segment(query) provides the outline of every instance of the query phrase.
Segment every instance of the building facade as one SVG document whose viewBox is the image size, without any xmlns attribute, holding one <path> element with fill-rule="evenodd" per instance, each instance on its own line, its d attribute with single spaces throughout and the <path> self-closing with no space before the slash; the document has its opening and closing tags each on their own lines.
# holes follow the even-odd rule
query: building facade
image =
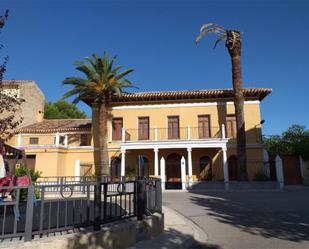
<svg viewBox="0 0 309 249">
<path fill-rule="evenodd" d="M 108 146 L 111 177 L 136 175 L 138 161 L 142 164 L 141 175 L 160 177 L 165 183 L 166 188 L 184 188 L 200 180 L 215 181 L 225 181 L 236 180 L 237 176 L 236 141 L 236 123 L 233 99 L 233 91 L 229 89 L 213 90 L 156 92 L 133 93 L 113 98 L 109 108 L 110 117 L 108 123 Z M 44 176 L 80 176 L 92 174 L 94 169 L 93 160 L 93 148 L 91 134 L 91 120 L 45 120 L 22 128 L 11 141 L 12 145 L 25 149 L 32 167 L 42 172 Z M 260 103 L 271 91 L 271 89 L 261 88 L 244 88 L 245 102 L 244 106 L 246 129 L 248 162 L 247 167 L 249 179 L 253 180 L 256 174 L 263 172 L 263 146 L 261 136 L 261 124 Z"/>
<path fill-rule="evenodd" d="M 16 98 L 23 99 L 24 101 L 20 106 L 19 110 L 15 114 L 16 120 L 19 120 L 22 116 L 23 120 L 19 127 L 20 128 L 34 123 L 43 121 L 45 100 L 45 96 L 44 95 L 38 86 L 35 81 L 29 80 L 3 80 L 2 83 L 3 85 L 0 93 Z M 1 115 L 6 115 L 1 113 L 0 117 L 1 119 Z"/>
</svg>

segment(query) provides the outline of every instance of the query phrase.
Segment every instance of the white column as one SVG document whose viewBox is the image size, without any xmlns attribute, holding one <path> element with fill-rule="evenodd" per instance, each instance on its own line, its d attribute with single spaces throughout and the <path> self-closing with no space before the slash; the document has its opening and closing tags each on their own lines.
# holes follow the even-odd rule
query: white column
<svg viewBox="0 0 309 249">
<path fill-rule="evenodd" d="M 227 154 L 227 150 L 226 148 L 222 148 L 223 162 L 223 169 L 224 177 L 225 189 L 228 190 L 229 188 L 229 176 L 228 167 Z"/>
<path fill-rule="evenodd" d="M 188 155 L 188 167 L 189 183 L 189 187 L 193 186 L 192 185 L 192 155 L 191 151 L 192 153 L 192 149 L 190 146 L 188 149 L 187 147 Z"/>
<path fill-rule="evenodd" d="M 191 140 L 191 131 L 190 126 L 187 126 L 187 139 L 190 140 Z"/>
<path fill-rule="evenodd" d="M 60 135 L 58 131 L 56 134 L 55 140 L 55 144 L 58 148 L 60 141 Z"/>
<path fill-rule="evenodd" d="M 276 163 L 276 170 L 277 180 L 281 189 L 284 187 L 284 183 L 283 166 L 282 161 L 279 155 L 277 155 L 275 159 Z"/>
<path fill-rule="evenodd" d="M 222 139 L 225 139 L 226 138 L 225 129 L 225 125 L 223 124 L 222 123 L 221 128 Z"/>
<path fill-rule="evenodd" d="M 182 157 L 181 160 L 181 175 L 182 189 L 185 190 L 186 188 L 186 162 L 184 157 Z"/>
<path fill-rule="evenodd" d="M 305 163 L 302 157 L 303 156 L 299 156 L 300 165 L 300 169 L 301 177 L 304 178 L 304 173 Z"/>
<path fill-rule="evenodd" d="M 68 136 L 66 133 L 64 140 L 64 146 L 67 147 L 68 147 Z"/>
<path fill-rule="evenodd" d="M 155 159 L 154 162 L 154 174 L 155 176 L 159 176 L 159 158 L 158 160 L 159 154 L 158 156 L 159 152 L 158 154 L 159 151 L 158 148 L 154 148 L 155 157 L 153 158 Z"/>
<path fill-rule="evenodd" d="M 125 155 L 126 151 L 125 149 L 121 149 L 121 176 L 125 176 Z"/>
<path fill-rule="evenodd" d="M 263 153 L 264 161 L 264 174 L 268 177 L 270 177 L 270 172 L 269 157 L 268 152 L 264 149 Z"/>
<path fill-rule="evenodd" d="M 164 157 L 161 157 L 160 163 L 160 167 L 161 181 L 161 189 L 164 190 L 165 188 L 166 175 L 165 174 L 165 161 Z"/>
<path fill-rule="evenodd" d="M 22 145 L 22 134 L 20 133 L 19 132 L 18 137 L 17 145 L 20 146 Z"/>
<path fill-rule="evenodd" d="M 79 181 L 80 179 L 80 160 L 76 160 L 75 163 L 75 181 Z"/>
<path fill-rule="evenodd" d="M 125 142 L 125 128 L 123 126 L 122 131 L 122 142 Z"/>
<path fill-rule="evenodd" d="M 156 126 L 154 128 L 154 140 L 157 141 L 158 139 L 158 130 Z"/>
</svg>

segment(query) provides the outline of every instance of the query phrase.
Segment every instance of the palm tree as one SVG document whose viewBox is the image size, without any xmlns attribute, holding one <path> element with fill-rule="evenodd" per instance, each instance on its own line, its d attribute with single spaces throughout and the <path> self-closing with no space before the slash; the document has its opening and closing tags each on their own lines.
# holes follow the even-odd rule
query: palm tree
<svg viewBox="0 0 309 249">
<path fill-rule="evenodd" d="M 232 75 L 234 98 L 234 102 L 236 118 L 237 134 L 237 158 L 238 170 L 239 174 L 238 176 L 238 180 L 247 180 L 247 171 L 246 166 L 247 162 L 246 151 L 246 136 L 245 131 L 244 108 L 244 103 L 242 75 L 241 58 L 241 34 L 239 30 L 230 30 L 226 29 L 221 26 L 212 23 L 208 23 L 201 27 L 199 36 L 197 37 L 196 42 L 197 43 L 208 33 L 215 33 L 218 37 L 214 45 L 214 49 L 220 41 L 224 41 L 227 49 L 231 58 L 232 66 Z"/>
<path fill-rule="evenodd" d="M 87 57 L 84 61 L 77 61 L 75 64 L 77 70 L 85 74 L 86 78 L 74 77 L 67 77 L 63 82 L 63 84 L 73 85 L 73 88 L 64 94 L 63 99 L 73 96 L 76 96 L 72 103 L 76 104 L 80 101 L 84 102 L 92 108 L 92 130 L 94 146 L 94 153 L 95 173 L 97 177 L 109 175 L 109 161 L 108 154 L 107 131 L 108 111 L 108 107 L 113 96 L 120 96 L 124 93 L 124 88 L 129 87 L 133 87 L 132 83 L 123 77 L 134 71 L 133 69 L 129 69 L 119 72 L 122 66 L 114 66 L 114 64 L 116 57 L 110 59 L 108 53 L 104 52 L 103 58 L 95 54 L 91 58 Z"/>
</svg>

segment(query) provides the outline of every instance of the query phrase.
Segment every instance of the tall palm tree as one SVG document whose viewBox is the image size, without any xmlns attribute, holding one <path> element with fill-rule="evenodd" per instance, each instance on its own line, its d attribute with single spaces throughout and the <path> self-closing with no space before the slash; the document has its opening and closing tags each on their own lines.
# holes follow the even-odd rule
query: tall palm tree
<svg viewBox="0 0 309 249">
<path fill-rule="evenodd" d="M 214 45 L 214 49 L 220 41 L 224 41 L 227 49 L 231 58 L 232 68 L 232 76 L 234 96 L 234 102 L 236 118 L 237 134 L 237 154 L 238 170 L 239 174 L 238 176 L 238 180 L 247 180 L 247 170 L 246 166 L 247 162 L 246 151 L 246 136 L 245 131 L 244 108 L 244 103 L 242 75 L 241 58 L 241 34 L 239 30 L 230 30 L 226 29 L 221 26 L 212 23 L 208 23 L 203 25 L 200 30 L 200 33 L 196 40 L 196 44 L 208 33 L 215 33 L 218 37 Z"/>
<path fill-rule="evenodd" d="M 122 66 L 113 66 L 116 59 L 115 55 L 111 60 L 105 51 L 103 57 L 99 57 L 96 53 L 92 57 L 88 57 L 83 61 L 79 61 L 75 62 L 76 69 L 86 75 L 85 78 L 77 77 L 67 77 L 63 82 L 63 84 L 73 85 L 73 88 L 64 94 L 63 98 L 75 96 L 73 103 L 75 104 L 80 101 L 84 102 L 92 108 L 92 130 L 94 146 L 94 154 L 95 172 L 96 176 L 105 176 L 109 175 L 109 161 L 108 154 L 107 131 L 108 109 L 112 96 L 116 95 L 120 96 L 125 92 L 123 88 L 133 87 L 132 83 L 123 77 L 134 71 L 133 69 L 129 69 L 119 72 Z"/>
</svg>

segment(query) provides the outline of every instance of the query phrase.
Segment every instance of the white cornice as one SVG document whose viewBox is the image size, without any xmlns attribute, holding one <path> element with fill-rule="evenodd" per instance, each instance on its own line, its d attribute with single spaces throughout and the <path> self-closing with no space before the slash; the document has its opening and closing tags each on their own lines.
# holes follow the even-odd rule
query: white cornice
<svg viewBox="0 0 309 249">
<path fill-rule="evenodd" d="M 230 102 L 216 102 L 196 103 L 182 103 L 168 104 L 164 104 L 146 105 L 148 104 L 142 105 L 135 105 L 117 106 L 111 107 L 111 110 L 120 110 L 139 109 L 147 109 L 166 108 L 170 108 L 189 107 L 198 107 L 215 106 L 234 105 L 234 102 L 228 101 Z M 245 101 L 245 103 L 246 105 L 251 104 L 258 104 L 261 102 L 258 100 L 253 100 L 249 101 Z"/>
</svg>

